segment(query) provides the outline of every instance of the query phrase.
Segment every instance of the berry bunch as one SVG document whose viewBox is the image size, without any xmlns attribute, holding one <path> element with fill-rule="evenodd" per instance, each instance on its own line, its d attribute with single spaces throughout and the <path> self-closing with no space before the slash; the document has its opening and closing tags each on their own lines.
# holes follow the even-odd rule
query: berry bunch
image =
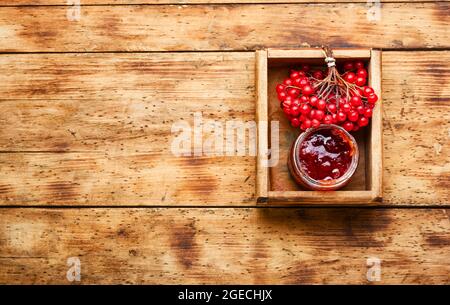
<svg viewBox="0 0 450 305">
<path fill-rule="evenodd" d="M 348 131 L 356 131 L 360 128 L 368 125 L 378 98 L 373 89 L 366 85 L 368 73 L 363 61 L 348 61 L 338 67 L 331 65 L 326 72 L 319 69 L 311 70 L 310 65 L 303 65 L 297 70 L 291 70 L 288 78 L 276 86 L 276 90 L 280 105 L 293 127 L 299 127 L 303 130 L 313 127 L 318 127 L 322 124 L 338 124 Z"/>
</svg>

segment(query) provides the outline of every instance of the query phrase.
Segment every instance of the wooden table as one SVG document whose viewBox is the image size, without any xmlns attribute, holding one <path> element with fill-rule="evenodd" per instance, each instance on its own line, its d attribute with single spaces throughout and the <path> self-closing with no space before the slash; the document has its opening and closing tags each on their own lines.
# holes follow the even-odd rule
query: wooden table
<svg viewBox="0 0 450 305">
<path fill-rule="evenodd" d="M 0 283 L 70 283 L 66 277 L 68 257 L 78 257 L 81 263 L 81 283 L 232 283 L 249 284 L 294 283 L 367 283 L 367 257 L 378 257 L 381 261 L 381 283 L 450 283 L 450 13 L 449 2 L 414 1 L 381 3 L 381 20 L 368 21 L 366 1 L 310 3 L 306 0 L 260 0 L 256 5 L 247 0 L 82 0 L 80 19 L 68 18 L 68 11 L 75 9 L 64 0 L 3 0 L 0 6 L 0 207 Z M 174 157 L 170 150 L 172 123 L 181 120 L 192 122 L 194 112 L 202 111 L 204 117 L 222 121 L 237 119 L 246 121 L 255 119 L 255 50 L 267 47 L 295 48 L 329 43 L 334 47 L 370 47 L 383 49 L 382 65 L 384 166 L 384 200 L 381 206 L 370 208 L 255 208 L 255 157 Z"/>
</svg>

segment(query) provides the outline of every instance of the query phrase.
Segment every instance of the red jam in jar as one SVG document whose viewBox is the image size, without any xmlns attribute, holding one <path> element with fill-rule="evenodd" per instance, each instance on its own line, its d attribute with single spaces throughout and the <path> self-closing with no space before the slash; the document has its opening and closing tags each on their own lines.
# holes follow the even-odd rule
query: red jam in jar
<svg viewBox="0 0 450 305">
<path fill-rule="evenodd" d="M 308 130 L 299 136 L 292 146 L 288 161 L 288 166 L 293 177 L 301 185 L 312 190 L 336 190 L 346 185 L 355 171 L 358 164 L 359 157 L 357 144 L 355 140 L 349 133 L 339 126 L 335 125 L 322 125 L 318 128 Z"/>
<path fill-rule="evenodd" d="M 342 138 L 338 133 L 330 129 L 323 129 L 309 135 L 301 144 L 299 153 L 300 165 L 309 176 L 316 180 L 330 180 L 339 178 L 347 171 L 352 159 L 352 149 L 350 143 Z"/>
</svg>

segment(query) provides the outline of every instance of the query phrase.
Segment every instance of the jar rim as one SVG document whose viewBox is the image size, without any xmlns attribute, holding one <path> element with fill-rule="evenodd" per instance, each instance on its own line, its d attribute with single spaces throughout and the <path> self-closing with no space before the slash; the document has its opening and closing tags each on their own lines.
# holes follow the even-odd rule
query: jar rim
<svg viewBox="0 0 450 305">
<path fill-rule="evenodd" d="M 332 190 L 337 189 L 345 185 L 355 172 L 359 162 L 359 151 L 357 143 L 354 137 L 347 131 L 339 125 L 331 124 L 323 124 L 316 128 L 310 128 L 297 137 L 293 147 L 294 159 L 293 161 L 295 169 L 299 172 L 307 185 L 313 188 L 319 188 L 325 190 Z M 316 180 L 309 176 L 300 164 L 300 144 L 310 135 L 318 131 L 324 129 L 338 130 L 341 137 L 347 138 L 353 153 L 351 162 L 346 172 L 340 177 L 336 179 L 326 180 Z"/>
</svg>

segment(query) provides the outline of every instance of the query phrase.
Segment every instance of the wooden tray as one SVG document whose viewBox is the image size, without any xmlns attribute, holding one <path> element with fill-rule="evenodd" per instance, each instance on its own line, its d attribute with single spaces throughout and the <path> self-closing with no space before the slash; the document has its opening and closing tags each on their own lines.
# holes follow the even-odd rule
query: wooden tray
<svg viewBox="0 0 450 305">
<path fill-rule="evenodd" d="M 369 74 L 368 84 L 373 88 L 379 97 L 379 101 L 374 109 L 373 116 L 368 126 L 353 134 L 358 142 L 360 157 L 358 169 L 347 186 L 337 191 L 312 191 L 303 189 L 291 178 L 287 165 L 287 156 L 291 145 L 301 131 L 291 127 L 279 106 L 275 89 L 276 84 L 286 78 L 288 69 L 302 63 L 324 65 L 324 57 L 321 49 L 310 49 L 288 50 L 270 49 L 257 51 L 256 60 L 257 110 L 256 116 L 259 123 L 256 192 L 257 203 L 284 204 L 291 205 L 296 204 L 319 205 L 359 205 L 380 202 L 382 198 L 382 141 L 381 62 L 381 51 L 366 49 L 334 49 L 334 55 L 338 63 L 346 59 L 360 59 L 368 62 Z M 270 146 L 270 121 L 279 121 L 279 163 L 272 167 L 264 166 L 267 155 L 267 150 Z M 261 122 L 268 122 L 268 124 L 261 124 Z"/>
</svg>

